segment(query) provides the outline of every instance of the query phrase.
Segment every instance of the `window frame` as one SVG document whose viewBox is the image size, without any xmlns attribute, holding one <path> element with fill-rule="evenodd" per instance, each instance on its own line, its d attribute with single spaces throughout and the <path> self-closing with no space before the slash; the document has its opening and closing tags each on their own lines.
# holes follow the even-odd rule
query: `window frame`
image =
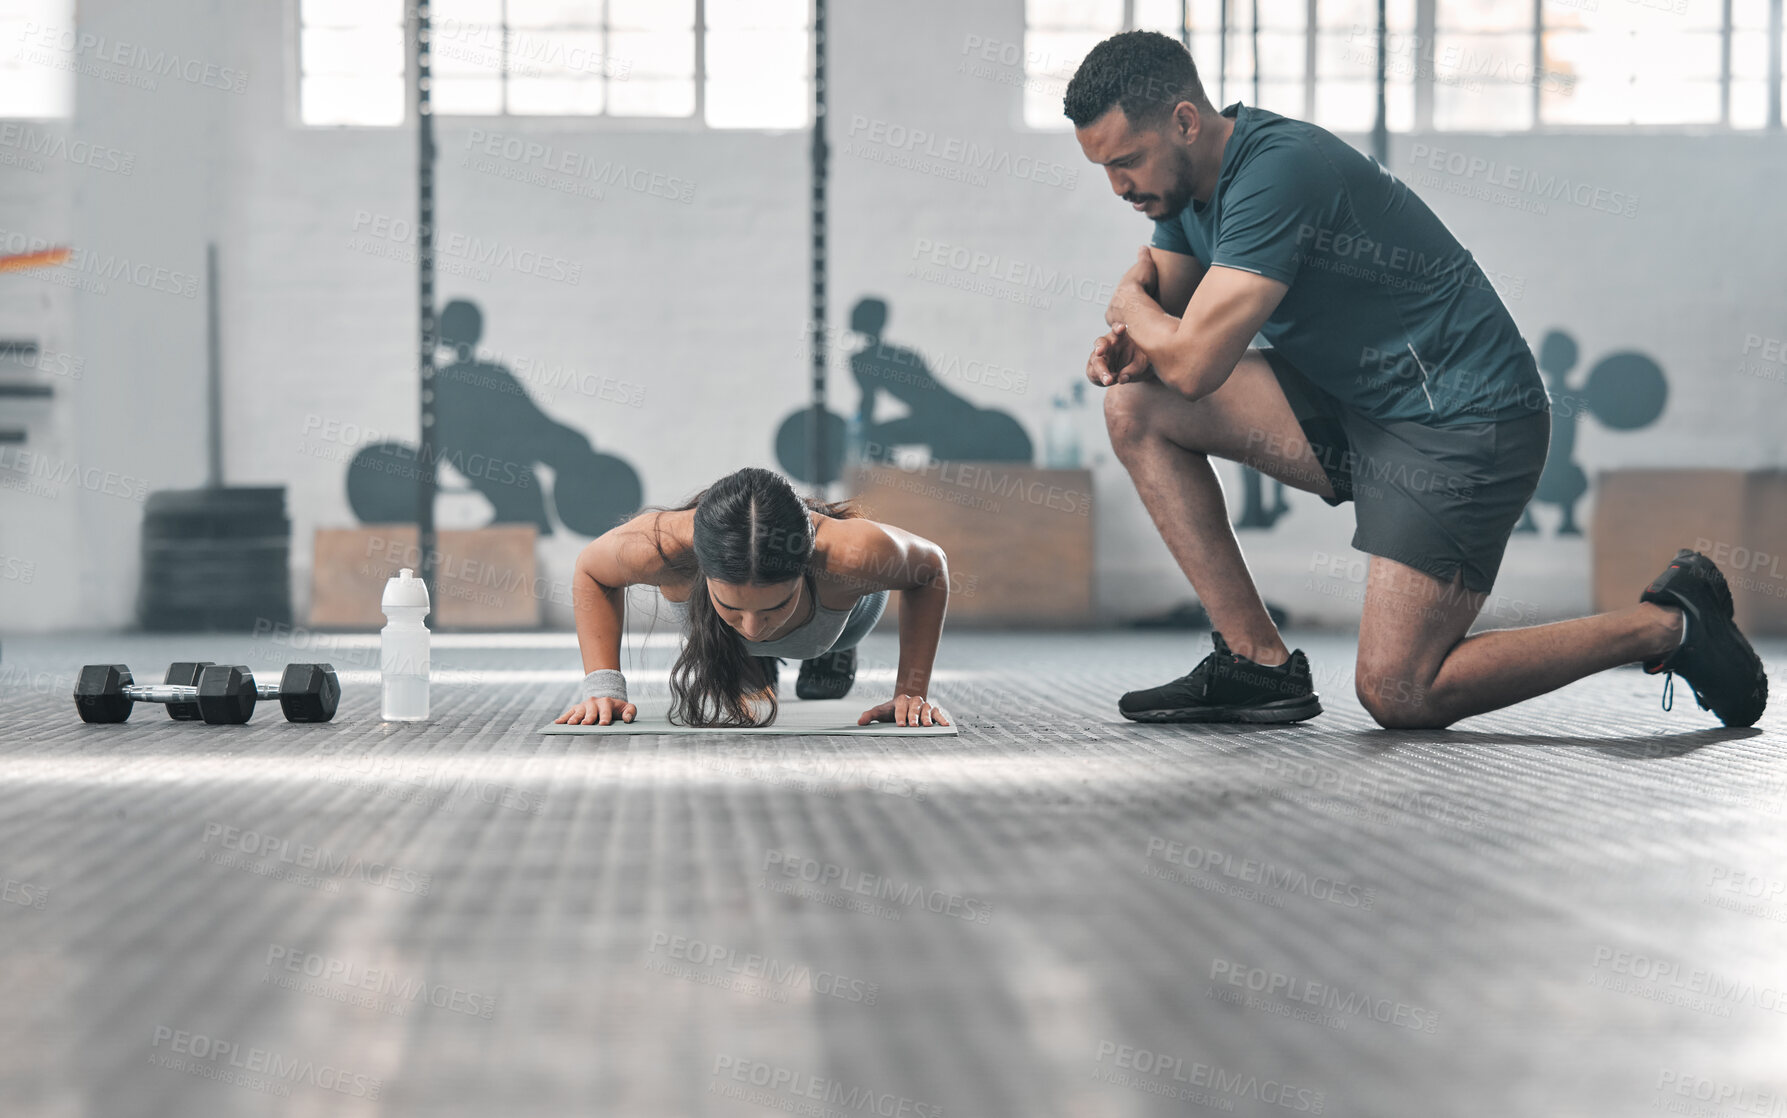
<svg viewBox="0 0 1787 1118">
<path fill-rule="evenodd" d="M 502 130 L 518 133 L 561 133 L 567 131 L 610 131 L 619 133 L 781 135 L 807 132 L 813 125 L 813 106 L 815 2 L 806 0 L 806 64 L 800 78 L 807 88 L 802 124 L 770 127 L 719 127 L 707 123 L 706 12 L 707 0 L 694 0 L 694 110 L 687 116 L 616 115 L 605 110 L 599 113 L 458 113 L 434 112 L 437 129 L 473 126 L 480 121 L 500 121 Z M 405 51 L 403 74 L 405 101 L 402 119 L 395 124 L 308 124 L 303 122 L 302 87 L 303 72 L 302 33 L 304 28 L 301 0 L 290 0 L 287 9 L 287 84 L 291 126 L 308 130 L 386 130 L 414 127 L 414 46 L 408 12 L 416 0 L 403 0 Z M 603 0 L 602 27 L 607 34 L 607 3 Z"/>
<path fill-rule="evenodd" d="M 1569 135 L 1742 135 L 1780 132 L 1783 91 L 1781 56 L 1787 52 L 1781 33 L 1768 40 L 1774 89 L 1764 77 L 1765 121 L 1759 126 L 1736 126 L 1731 123 L 1733 35 L 1739 31 L 1752 33 L 1757 29 L 1733 27 L 1733 0 L 1722 0 L 1720 28 L 1696 32 L 1720 35 L 1720 73 L 1704 80 L 1717 83 L 1720 110 L 1718 120 L 1680 123 L 1575 123 L 1545 120 L 1543 90 L 1545 38 L 1548 31 L 1566 30 L 1545 25 L 1545 0 L 1532 0 L 1528 20 L 1504 33 L 1530 35 L 1534 44 L 1530 66 L 1535 77 L 1527 82 L 1502 84 L 1530 86 L 1531 123 L 1523 127 L 1485 128 L 1437 128 L 1434 123 L 1434 93 L 1437 83 L 1431 67 L 1416 66 L 1413 78 L 1414 110 L 1412 127 L 1390 130 L 1397 134 L 1476 134 L 1499 135 L 1550 133 Z M 1219 100 L 1249 100 L 1259 77 L 1230 75 L 1228 61 L 1247 45 L 1248 28 L 1200 30 L 1191 24 L 1191 0 L 1180 0 L 1182 43 L 1193 33 L 1214 35 L 1222 48 L 1214 80 L 1204 83 Z M 1361 79 L 1318 76 L 1319 36 L 1336 31 L 1319 23 L 1319 0 L 1306 0 L 1304 66 L 1301 74 L 1303 119 L 1314 119 L 1319 86 L 1326 84 L 1356 84 Z M 1437 32 L 1438 0 L 1415 0 L 1414 35 L 1419 42 L 1434 43 Z M 1135 0 L 1124 0 L 1122 30 L 1135 30 Z M 1784 0 L 1770 0 L 1771 25 L 1765 35 L 1787 23 L 1779 13 Z M 1061 131 L 1060 127 L 1030 125 L 1020 112 L 1021 127 L 1032 132 Z M 1024 30 L 1027 35 L 1032 29 L 1027 1 L 1024 7 Z M 1286 33 L 1267 27 L 1252 30 L 1275 34 Z M 1248 0 L 1222 0 L 1225 11 L 1229 4 Z M 1447 32 L 1453 35 L 1468 35 L 1472 32 Z M 1367 76 L 1365 85 L 1376 84 Z"/>
</svg>

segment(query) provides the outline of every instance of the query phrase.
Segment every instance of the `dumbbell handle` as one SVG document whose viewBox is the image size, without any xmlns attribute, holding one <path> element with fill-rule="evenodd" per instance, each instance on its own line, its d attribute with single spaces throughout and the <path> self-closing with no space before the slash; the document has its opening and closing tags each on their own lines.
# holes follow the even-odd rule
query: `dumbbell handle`
<svg viewBox="0 0 1787 1118">
<path fill-rule="evenodd" d="M 124 686 L 123 694 L 134 702 L 174 703 L 196 701 L 199 689 L 195 686 L 161 684 L 157 685 L 133 685 Z"/>
<path fill-rule="evenodd" d="M 133 701 L 141 702 L 174 703 L 196 701 L 199 687 L 187 685 L 133 685 L 125 686 L 123 693 Z M 278 685 L 257 683 L 255 689 L 258 700 L 277 700 L 282 696 Z"/>
</svg>

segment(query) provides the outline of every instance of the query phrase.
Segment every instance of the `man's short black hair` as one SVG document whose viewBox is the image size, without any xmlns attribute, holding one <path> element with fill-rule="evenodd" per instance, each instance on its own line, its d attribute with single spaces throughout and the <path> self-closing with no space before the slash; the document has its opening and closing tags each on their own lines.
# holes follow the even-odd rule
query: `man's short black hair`
<svg viewBox="0 0 1787 1118">
<path fill-rule="evenodd" d="M 1063 109 L 1076 128 L 1087 126 L 1105 114 L 1113 105 L 1120 105 L 1130 125 L 1153 125 L 1168 114 L 1175 104 L 1185 100 L 1201 106 L 1209 104 L 1190 53 L 1178 40 L 1152 30 L 1117 33 L 1095 46 L 1082 62 L 1066 90 Z"/>
</svg>

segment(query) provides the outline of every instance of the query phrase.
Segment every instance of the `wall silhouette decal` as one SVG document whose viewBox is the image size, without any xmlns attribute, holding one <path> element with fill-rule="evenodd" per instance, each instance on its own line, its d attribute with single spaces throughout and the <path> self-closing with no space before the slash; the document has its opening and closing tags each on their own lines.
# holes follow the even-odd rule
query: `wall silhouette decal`
<svg viewBox="0 0 1787 1118">
<path fill-rule="evenodd" d="M 531 523 L 544 535 L 553 531 L 545 490 L 534 467 L 542 464 L 554 471 L 551 499 L 560 524 L 577 535 L 596 536 L 638 510 L 643 502 L 642 483 L 632 466 L 620 458 L 597 452 L 582 433 L 551 418 L 539 408 L 519 379 L 503 364 L 477 360 L 475 349 L 482 332 L 482 313 L 470 300 L 452 300 L 439 317 L 439 342 L 454 355 L 437 369 L 435 379 L 436 449 L 439 460 L 451 465 L 493 507 L 492 523 Z M 354 514 L 364 523 L 408 522 L 416 518 L 419 476 L 416 447 L 383 441 L 362 447 L 347 469 L 347 495 Z"/>
<path fill-rule="evenodd" d="M 885 300 L 865 296 L 852 309 L 851 329 L 866 338 L 866 346 L 851 356 L 850 367 L 860 393 L 856 414 L 865 461 L 892 462 L 894 446 L 928 444 L 933 461 L 1033 462 L 1035 448 L 1020 422 L 1006 412 L 977 406 L 937 380 L 920 352 L 881 340 L 889 312 Z M 829 410 L 824 416 L 824 477 L 813 479 L 807 458 L 810 408 L 801 408 L 784 419 L 775 436 L 775 453 L 783 471 L 800 482 L 827 484 L 841 477 L 850 424 Z M 876 422 L 874 415 L 882 393 L 907 407 L 907 415 Z"/>
<path fill-rule="evenodd" d="M 1580 359 L 1576 341 L 1563 331 L 1548 331 L 1538 353 L 1538 366 L 1545 377 L 1552 410 L 1551 440 L 1548 457 L 1535 493 L 1514 531 L 1531 533 L 1539 531 L 1531 507 L 1540 503 L 1556 505 L 1563 511 L 1555 535 L 1581 535 L 1575 519 L 1575 505 L 1589 489 L 1588 473 L 1574 460 L 1578 416 L 1586 412 L 1613 430 L 1634 430 L 1655 423 L 1667 404 L 1667 381 L 1661 368 L 1647 355 L 1630 351 L 1615 352 L 1597 362 L 1580 385 L 1571 388 L 1566 377 Z"/>
</svg>

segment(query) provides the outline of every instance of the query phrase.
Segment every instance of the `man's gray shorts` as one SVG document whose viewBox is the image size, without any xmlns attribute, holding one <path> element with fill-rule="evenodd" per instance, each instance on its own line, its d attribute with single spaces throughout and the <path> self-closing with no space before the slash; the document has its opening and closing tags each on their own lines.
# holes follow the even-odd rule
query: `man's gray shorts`
<svg viewBox="0 0 1787 1118">
<path fill-rule="evenodd" d="M 1357 508 L 1353 548 L 1411 566 L 1450 584 L 1461 569 L 1466 589 L 1485 593 L 1492 588 L 1510 535 L 1538 484 L 1550 443 L 1550 415 L 1542 411 L 1499 422 L 1485 421 L 1441 427 L 1406 421 L 1377 421 L 1350 410 L 1271 349 L 1261 349 L 1337 496 L 1323 499 L 1332 506 L 1351 499 Z"/>
</svg>

